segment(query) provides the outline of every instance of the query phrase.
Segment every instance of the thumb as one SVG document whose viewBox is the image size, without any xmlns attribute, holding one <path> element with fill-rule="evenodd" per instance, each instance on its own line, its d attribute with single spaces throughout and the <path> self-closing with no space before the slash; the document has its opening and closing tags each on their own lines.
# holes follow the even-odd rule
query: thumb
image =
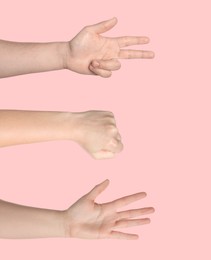
<svg viewBox="0 0 211 260">
<path fill-rule="evenodd" d="M 114 157 L 115 156 L 114 152 L 106 150 L 102 150 L 98 152 L 97 152 L 92 155 L 94 159 L 100 160 L 101 159 L 110 159 Z"/>
<path fill-rule="evenodd" d="M 109 20 L 104 21 L 94 25 L 91 25 L 90 28 L 92 30 L 96 33 L 99 34 L 104 33 L 108 31 L 114 27 L 117 23 L 118 21 L 116 17 L 113 18 Z"/>
<path fill-rule="evenodd" d="M 107 188 L 109 184 L 109 180 L 108 179 L 99 184 L 94 187 L 87 195 L 89 199 L 94 200 Z"/>
</svg>

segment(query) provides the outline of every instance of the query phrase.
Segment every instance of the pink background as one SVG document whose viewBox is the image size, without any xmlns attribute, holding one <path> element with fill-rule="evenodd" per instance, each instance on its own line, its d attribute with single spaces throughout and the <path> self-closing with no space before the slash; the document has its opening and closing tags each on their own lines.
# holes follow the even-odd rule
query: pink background
<svg viewBox="0 0 211 260">
<path fill-rule="evenodd" d="M 119 1 L 108 0 L 104 2 L 95 0 L 85 1 L 48 1 L 9 0 L 1 1 L 0 20 L 0 38 L 17 41 L 65 41 L 71 39 L 84 26 L 117 16 L 119 20 L 118 25 L 106 35 L 112 36 L 133 35 L 145 35 L 151 37 L 151 43 L 143 48 L 156 51 L 156 58 L 152 60 L 144 60 L 122 61 L 122 69 L 114 73 L 112 78 L 106 79 L 76 74 L 66 71 L 61 71 L 22 76 L 0 80 L 0 109 L 58 110 L 65 111 L 83 111 L 93 109 L 113 111 L 125 146 L 124 151 L 113 160 L 95 161 L 75 144 L 67 142 L 56 142 L 19 146 L 0 149 L 0 197 L 5 200 L 33 206 L 60 209 L 66 208 L 82 195 L 91 189 L 97 183 L 107 178 L 111 181 L 110 187 L 100 197 L 98 201 L 103 202 L 125 195 L 140 191 L 147 191 L 148 197 L 144 200 L 136 203 L 131 207 L 154 206 L 156 210 L 150 225 L 130 229 L 131 232 L 137 232 L 140 236 L 139 241 L 125 241 L 107 240 L 95 241 L 70 239 L 12 240 L 0 240 L 0 259 L 130 259 L 161 260 L 178 259 L 211 259 L 210 244 L 211 235 L 210 184 L 211 167 L 210 162 L 211 151 L 210 96 L 211 39 L 210 34 L 210 0 L 193 1 L 141 0 Z"/>
</svg>

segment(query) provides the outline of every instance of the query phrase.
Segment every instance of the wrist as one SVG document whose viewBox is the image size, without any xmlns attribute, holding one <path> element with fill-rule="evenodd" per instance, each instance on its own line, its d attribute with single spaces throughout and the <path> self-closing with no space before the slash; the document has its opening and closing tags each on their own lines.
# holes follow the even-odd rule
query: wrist
<svg viewBox="0 0 211 260">
<path fill-rule="evenodd" d="M 57 52 L 58 50 L 59 63 L 61 67 L 61 69 L 68 69 L 68 58 L 70 54 L 68 53 L 70 53 L 69 46 L 69 42 L 59 42 L 58 45 Z"/>
<path fill-rule="evenodd" d="M 80 119 L 83 113 L 77 112 L 73 113 L 71 112 L 67 112 L 63 114 L 64 122 L 63 127 L 63 131 L 66 140 L 69 140 L 77 142 L 79 141 L 81 133 L 80 129 L 81 121 Z"/>
<path fill-rule="evenodd" d="M 68 210 L 68 209 L 61 212 L 62 216 L 63 226 L 63 235 L 65 238 L 69 238 L 71 237 L 70 226 L 70 222 L 68 214 Z"/>
<path fill-rule="evenodd" d="M 46 226 L 48 230 L 49 231 L 45 233 L 47 234 L 43 236 L 45 237 L 62 237 L 60 238 L 66 237 L 66 231 L 64 223 L 64 211 L 56 210 L 50 210 L 49 216 L 48 223 L 46 221 Z"/>
<path fill-rule="evenodd" d="M 56 211 L 56 222 L 58 229 L 58 233 L 57 237 L 61 237 L 64 238 L 68 237 L 67 233 L 66 220 L 66 211 L 64 210 L 62 211 Z"/>
<path fill-rule="evenodd" d="M 62 62 L 61 61 L 62 65 L 62 69 L 70 69 L 70 63 L 69 65 L 71 53 L 70 48 L 70 43 L 68 42 L 63 42 L 61 43 L 60 44 L 59 51 Z"/>
</svg>

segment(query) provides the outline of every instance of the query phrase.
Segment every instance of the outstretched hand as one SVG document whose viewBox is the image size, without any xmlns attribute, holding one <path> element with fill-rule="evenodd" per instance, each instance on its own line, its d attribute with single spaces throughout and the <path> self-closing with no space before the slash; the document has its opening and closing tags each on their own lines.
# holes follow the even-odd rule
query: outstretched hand
<svg viewBox="0 0 211 260">
<path fill-rule="evenodd" d="M 121 65 L 118 59 L 154 58 L 154 52 L 150 51 L 123 49 L 122 48 L 129 46 L 149 43 L 149 38 L 142 36 L 135 37 L 129 36 L 112 38 L 99 35 L 108 31 L 114 27 L 117 23 L 117 19 L 113 17 L 113 19 L 106 21 L 93 25 L 84 27 L 68 44 L 68 49 L 66 59 L 66 68 L 79 73 L 84 74 L 93 74 L 98 75 L 102 77 L 110 77 L 113 70 L 117 70 L 120 69 Z"/>
<path fill-rule="evenodd" d="M 128 233 L 124 233 L 117 231 L 117 229 L 147 224 L 151 222 L 149 218 L 144 218 L 132 219 L 146 214 L 154 213 L 154 208 L 145 208 L 135 209 L 124 211 L 118 211 L 118 209 L 131 203 L 146 197 L 146 193 L 143 192 L 127 196 L 107 203 L 101 204 L 96 203 L 95 200 L 99 194 L 105 190 L 109 184 L 109 180 L 107 180 L 96 186 L 87 194 L 81 198 L 67 210 L 65 212 L 65 228 L 67 237 L 72 237 L 86 239 L 138 239 L 138 235 Z"/>
</svg>

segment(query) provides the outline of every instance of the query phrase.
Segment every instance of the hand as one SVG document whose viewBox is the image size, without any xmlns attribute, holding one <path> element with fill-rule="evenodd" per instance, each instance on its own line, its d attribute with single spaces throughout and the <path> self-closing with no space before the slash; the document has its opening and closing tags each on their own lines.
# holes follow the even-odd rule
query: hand
<svg viewBox="0 0 211 260">
<path fill-rule="evenodd" d="M 154 58 L 154 54 L 152 51 L 134 50 L 124 50 L 121 48 L 128 46 L 140 44 L 144 44 L 149 43 L 149 37 L 124 37 L 110 38 L 99 35 L 108 31 L 114 27 L 117 23 L 117 19 L 113 17 L 113 19 L 83 28 L 68 44 L 68 52 L 65 63 L 67 68 L 73 71 L 83 74 L 94 74 L 98 75 L 102 77 L 110 77 L 112 73 L 111 71 L 119 69 L 121 65 L 118 59 L 150 58 Z"/>
<path fill-rule="evenodd" d="M 113 115 L 111 112 L 99 111 L 87 111 L 89 112 L 77 113 L 74 114 L 74 127 L 71 126 L 71 130 L 69 131 L 73 137 L 71 138 L 75 141 L 87 151 L 93 158 L 98 159 L 105 159 L 114 157 L 115 154 L 123 150 L 123 145 L 121 141 L 121 137 L 116 126 L 115 120 Z"/>
<path fill-rule="evenodd" d="M 100 204 L 96 203 L 95 200 L 99 194 L 103 192 L 107 188 L 109 181 L 107 180 L 96 186 L 92 191 L 91 191 L 80 199 L 68 209 L 64 213 L 66 236 L 71 237 L 87 239 L 104 239 L 108 238 L 113 239 L 138 239 L 138 235 L 134 234 L 124 233 L 117 231 L 116 229 L 142 225 L 150 223 L 150 218 L 145 218 L 131 219 L 133 218 L 152 213 L 154 212 L 154 208 L 143 208 L 124 211 L 118 212 L 118 209 L 131 203 L 146 197 L 146 193 L 143 192 L 124 197 L 108 203 Z"/>
</svg>

